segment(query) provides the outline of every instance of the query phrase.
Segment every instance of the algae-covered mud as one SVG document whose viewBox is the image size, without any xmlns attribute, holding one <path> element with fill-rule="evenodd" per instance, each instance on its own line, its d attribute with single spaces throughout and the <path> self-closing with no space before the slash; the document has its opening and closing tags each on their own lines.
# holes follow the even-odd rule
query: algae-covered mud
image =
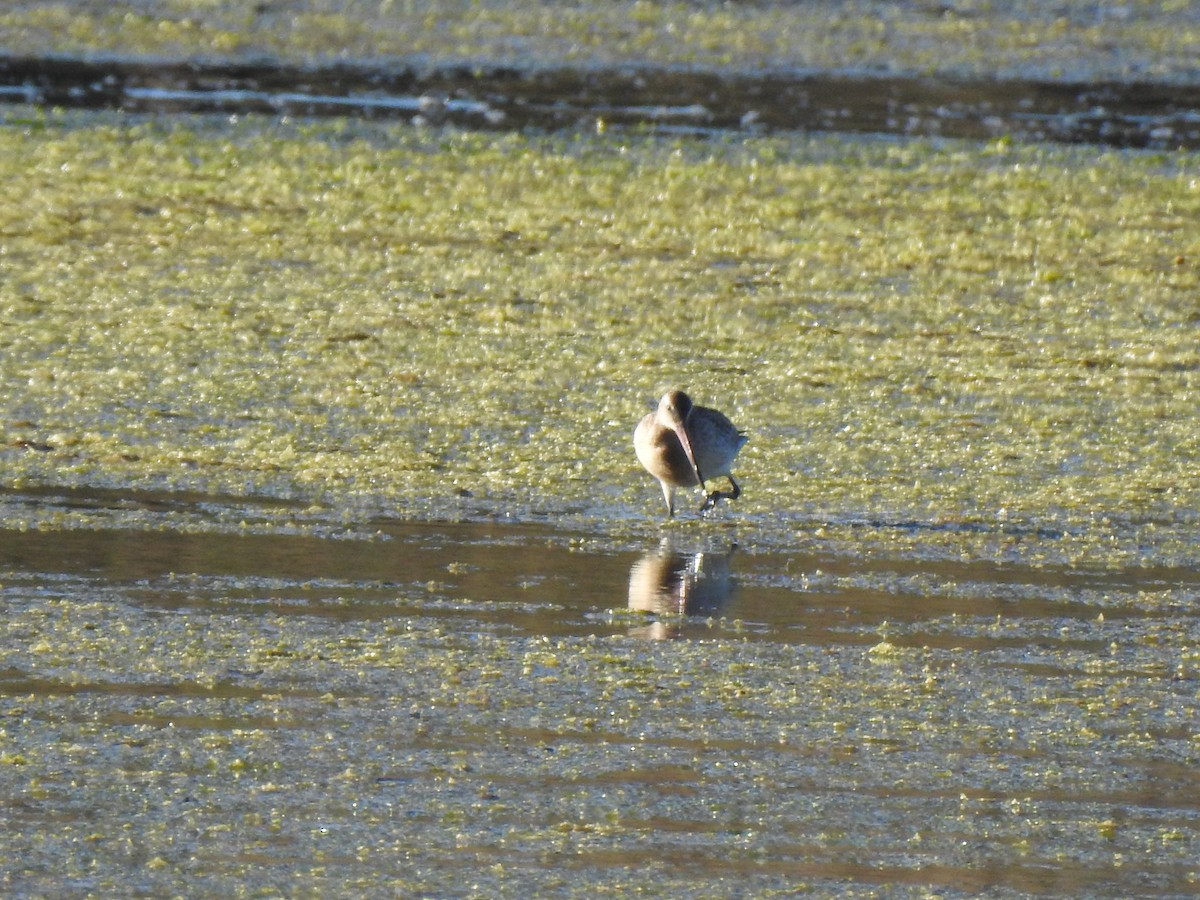
<svg viewBox="0 0 1200 900">
<path fill-rule="evenodd" d="M 741 523 L 744 542 L 879 541 L 929 552 L 1129 564 L 1148 558 L 1187 565 L 1194 560 L 1200 453 L 1194 414 L 1200 202 L 1196 157 L 1009 145 L 798 138 L 685 141 L 648 135 L 492 136 L 370 123 L 189 119 L 168 123 L 117 116 L 27 112 L 0 127 L 0 230 L 0 456 L 8 483 L 132 487 L 293 499 L 332 518 L 506 516 L 649 534 L 657 528 L 654 486 L 632 459 L 631 428 L 665 386 L 680 385 L 751 432 L 741 460 L 745 497 L 717 518 Z"/>
<path fill-rule="evenodd" d="M 1081 80 L 1195 81 L 1199 71 L 1195 49 L 1200 43 L 1200 9 L 1185 0 L 1064 3 L 1029 0 L 939 3 L 922 0 L 840 0 L 810 4 L 772 0 L 750 3 L 646 1 L 558 3 L 539 0 L 271 0 L 210 0 L 200 3 L 171 0 L 112 0 L 103 4 L 23 0 L 0 12 L 0 45 L 35 55 L 259 61 L 265 58 L 304 64 L 350 59 L 403 60 L 436 65 L 451 63 L 584 67 L 638 65 L 732 69 L 866 70 L 895 73 Z"/>
<path fill-rule="evenodd" d="M 623 896 L 1191 896 L 1200 880 L 1200 796 L 1195 783 L 1200 574 L 1193 570 L 1096 570 L 783 551 L 745 554 L 722 532 L 641 543 L 535 525 L 369 522 L 330 537 L 154 529 L 156 518 L 270 520 L 266 506 L 141 493 L 39 491 L 0 494 L 6 515 L 29 506 L 75 516 L 76 529 L 1 531 L 0 790 L 9 823 L 0 836 L 0 884 L 10 896 L 172 895 Z"/>
<path fill-rule="evenodd" d="M 475 896 L 544 894 L 1004 896 L 1182 896 L 1196 890 L 1198 847 L 1197 428 L 1200 160 L 1194 155 L 943 141 L 792 137 L 685 140 L 658 134 L 489 135 L 382 123 L 60 113 L 7 107 L 0 133 L 0 605 L 0 789 L 10 825 L 0 837 L 0 886 L 13 895 L 321 894 Z M 660 524 L 662 496 L 632 457 L 632 427 L 664 388 L 678 385 L 751 432 L 736 472 L 745 493 L 713 514 Z"/>
</svg>

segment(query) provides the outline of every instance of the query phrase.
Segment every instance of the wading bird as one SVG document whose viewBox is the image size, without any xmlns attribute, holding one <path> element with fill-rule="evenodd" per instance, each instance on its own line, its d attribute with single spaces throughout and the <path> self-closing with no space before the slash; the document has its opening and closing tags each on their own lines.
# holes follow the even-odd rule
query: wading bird
<svg viewBox="0 0 1200 900">
<path fill-rule="evenodd" d="M 699 511 L 703 513 L 713 508 L 722 499 L 736 499 L 740 494 L 740 488 L 729 471 L 734 460 L 747 439 L 725 415 L 713 409 L 694 405 L 686 393 L 673 389 L 662 396 L 655 411 L 646 415 L 639 423 L 634 434 L 634 446 L 639 462 L 660 482 L 670 518 L 674 515 L 674 492 L 676 488 L 699 486 L 706 491 L 706 500 Z M 725 476 L 732 486 L 732 492 L 708 491 L 704 481 Z"/>
</svg>

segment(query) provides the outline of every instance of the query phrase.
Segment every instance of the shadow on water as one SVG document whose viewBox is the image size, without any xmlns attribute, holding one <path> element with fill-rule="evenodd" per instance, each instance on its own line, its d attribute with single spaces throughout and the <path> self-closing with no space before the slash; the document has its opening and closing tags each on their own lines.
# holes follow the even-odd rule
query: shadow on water
<svg viewBox="0 0 1200 900">
<path fill-rule="evenodd" d="M 486 129 L 570 129 L 593 126 L 599 119 L 612 126 L 653 126 L 660 130 L 701 134 L 728 131 L 825 131 L 987 139 L 1001 137 L 1127 147 L 1200 148 L 1200 86 L 1128 82 L 1085 83 L 895 76 L 872 73 L 785 71 L 734 73 L 629 67 L 560 69 L 471 66 L 374 68 L 362 63 L 303 68 L 272 63 L 216 64 L 0 57 L 0 100 L 50 106 L 173 112 L 206 112 L 389 117 Z"/>
</svg>

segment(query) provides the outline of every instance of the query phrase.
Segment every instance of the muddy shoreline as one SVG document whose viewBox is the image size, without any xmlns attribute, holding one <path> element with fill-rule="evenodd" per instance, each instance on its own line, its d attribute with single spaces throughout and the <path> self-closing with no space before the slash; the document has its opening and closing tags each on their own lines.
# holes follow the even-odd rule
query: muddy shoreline
<svg viewBox="0 0 1200 900">
<path fill-rule="evenodd" d="M 1193 149 L 1200 147 L 1200 86 L 1161 83 L 962 79 L 839 72 L 778 72 L 734 73 L 654 67 L 554 68 L 455 65 L 436 68 L 342 64 L 314 67 L 262 62 L 225 64 L 0 56 L 0 100 L 51 107 L 123 109 L 134 112 L 211 112 L 390 117 L 475 128 L 560 130 L 577 128 L 646 126 L 687 133 L 734 131 L 825 131 L 982 139 L 1005 137 L 1132 148 Z"/>
</svg>

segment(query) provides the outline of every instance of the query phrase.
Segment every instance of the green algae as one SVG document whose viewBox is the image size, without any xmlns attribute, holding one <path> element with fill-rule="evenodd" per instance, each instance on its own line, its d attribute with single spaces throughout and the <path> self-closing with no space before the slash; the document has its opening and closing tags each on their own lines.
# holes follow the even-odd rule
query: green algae
<svg viewBox="0 0 1200 900">
<path fill-rule="evenodd" d="M 347 523 L 389 512 L 414 518 L 507 515 L 645 535 L 661 512 L 629 449 L 632 426 L 664 387 L 680 384 L 751 432 L 739 468 L 747 493 L 720 521 L 741 527 L 741 540 L 855 545 L 869 539 L 985 556 L 1053 557 L 1114 564 L 1190 561 L 1200 453 L 1190 399 L 1195 389 L 1200 196 L 1195 156 L 1017 145 L 799 137 L 683 141 L 648 133 L 553 136 L 485 135 L 367 123 L 194 118 L 166 122 L 113 115 L 13 113 L 0 129 L 0 175 L 13 187 L 0 202 L 0 452 L 6 485 L 168 490 L 291 500 Z"/>
<path fill-rule="evenodd" d="M 0 15 L 0 44 L 26 53 L 249 60 L 272 58 L 287 62 L 397 60 L 423 65 L 489 62 L 522 66 L 667 65 L 735 69 L 859 69 L 906 73 L 1092 80 L 1189 80 L 1197 75 L 1195 48 L 1200 42 L 1200 20 L 1190 3 L 1149 0 L 1071 6 L 1041 1 L 944 3 L 851 1 L 811 4 L 764 2 L 750 4 L 664 2 L 564 3 L 463 0 L 459 2 L 366 2 L 362 0 L 291 0 L 266 4 L 244 0 L 199 3 L 162 0 L 84 4 L 39 0 L 17 4 Z"/>
</svg>

